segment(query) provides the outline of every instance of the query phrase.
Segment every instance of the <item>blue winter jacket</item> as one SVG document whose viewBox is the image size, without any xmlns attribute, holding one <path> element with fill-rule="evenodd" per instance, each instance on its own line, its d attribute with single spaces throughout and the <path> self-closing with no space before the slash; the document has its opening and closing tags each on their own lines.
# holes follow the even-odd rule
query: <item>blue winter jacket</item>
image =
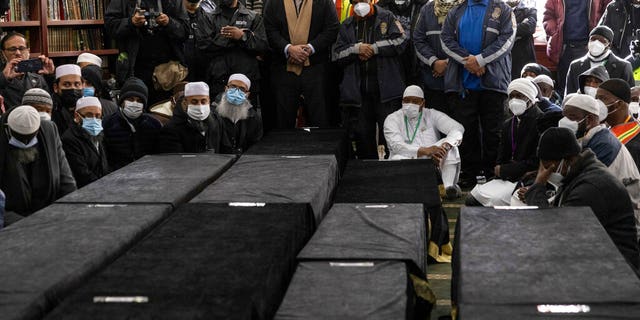
<svg viewBox="0 0 640 320">
<path fill-rule="evenodd" d="M 376 12 L 375 16 L 373 49 L 375 54 L 371 59 L 376 59 L 379 90 L 382 103 L 401 98 L 405 88 L 399 56 L 403 53 L 407 45 L 408 39 L 398 19 L 389 11 L 374 4 Z M 354 17 L 349 17 L 340 27 L 338 38 L 333 50 L 332 60 L 344 67 L 344 76 L 340 88 L 340 105 L 360 106 L 362 101 L 360 86 L 361 80 L 359 58 L 359 45 L 356 30 L 357 23 Z"/>
<path fill-rule="evenodd" d="M 487 68 L 481 79 L 483 89 L 507 94 L 507 88 L 511 80 L 511 51 L 515 39 L 516 21 L 511 8 L 500 0 L 489 0 L 483 24 L 483 48 L 482 53 L 476 56 L 479 65 Z M 463 84 L 463 78 L 464 58 L 469 56 L 469 52 L 458 43 L 460 21 L 467 8 L 467 1 L 449 11 L 443 25 L 441 35 L 441 42 L 443 50 L 450 58 L 444 81 L 445 85 L 445 92 L 455 92 L 462 93 L 464 89 Z"/>
<path fill-rule="evenodd" d="M 421 9 L 413 36 L 413 40 L 420 67 L 420 75 L 427 89 L 444 91 L 444 77 L 434 77 L 432 73 L 432 64 L 437 60 L 448 59 L 447 54 L 443 51 L 440 39 L 442 25 L 438 23 L 438 19 L 434 11 L 434 1 L 431 1 L 426 4 Z"/>
</svg>

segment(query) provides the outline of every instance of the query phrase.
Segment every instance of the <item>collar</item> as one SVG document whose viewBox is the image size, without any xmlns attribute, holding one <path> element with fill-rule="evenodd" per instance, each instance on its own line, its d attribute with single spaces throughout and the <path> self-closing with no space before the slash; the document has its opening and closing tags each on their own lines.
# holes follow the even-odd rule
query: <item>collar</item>
<svg viewBox="0 0 640 320">
<path fill-rule="evenodd" d="M 483 6 L 488 6 L 489 4 L 489 0 L 483 0 L 477 1 L 473 0 L 469 0 L 467 3 L 469 4 L 467 6 L 469 7 L 482 5 Z"/>
</svg>

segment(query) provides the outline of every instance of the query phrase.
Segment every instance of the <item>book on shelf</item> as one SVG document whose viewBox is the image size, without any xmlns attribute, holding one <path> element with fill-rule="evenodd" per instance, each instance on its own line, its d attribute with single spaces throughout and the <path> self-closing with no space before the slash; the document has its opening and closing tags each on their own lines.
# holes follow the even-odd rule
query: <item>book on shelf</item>
<svg viewBox="0 0 640 320">
<path fill-rule="evenodd" d="M 2 18 L 1 18 L 0 22 L 14 22 L 27 21 L 31 21 L 31 17 L 29 4 L 29 0 L 9 0 L 9 9 L 6 15 Z"/>
<path fill-rule="evenodd" d="M 104 36 L 102 28 L 65 28 L 49 28 L 49 52 L 74 51 L 99 50 L 104 48 Z"/>
<path fill-rule="evenodd" d="M 106 9 L 103 0 L 47 0 L 48 6 L 48 16 L 50 20 L 97 20 L 104 19 L 104 12 Z M 18 2 L 22 0 L 14 0 Z"/>
</svg>

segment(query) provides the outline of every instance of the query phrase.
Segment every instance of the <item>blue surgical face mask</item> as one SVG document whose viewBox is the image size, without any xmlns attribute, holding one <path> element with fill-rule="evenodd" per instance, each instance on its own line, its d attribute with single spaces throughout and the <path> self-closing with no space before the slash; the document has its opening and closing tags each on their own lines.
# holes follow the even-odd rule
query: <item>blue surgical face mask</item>
<svg viewBox="0 0 640 320">
<path fill-rule="evenodd" d="M 38 142 L 37 136 L 35 136 L 28 142 L 30 143 L 25 144 L 19 140 L 12 136 L 9 141 L 9 144 L 17 148 L 21 149 L 25 149 L 30 148 L 36 145 Z"/>
<path fill-rule="evenodd" d="M 243 92 L 238 88 L 231 88 L 226 91 L 226 98 L 229 103 L 236 105 L 240 105 L 246 101 L 246 94 Z"/>
<path fill-rule="evenodd" d="M 95 96 L 95 91 L 94 87 L 86 87 L 84 88 L 83 89 L 83 97 L 91 97 Z"/>
<path fill-rule="evenodd" d="M 102 121 L 101 119 L 93 118 L 82 118 L 82 128 L 86 130 L 90 135 L 95 136 L 99 135 L 102 131 L 103 129 L 102 125 Z"/>
</svg>

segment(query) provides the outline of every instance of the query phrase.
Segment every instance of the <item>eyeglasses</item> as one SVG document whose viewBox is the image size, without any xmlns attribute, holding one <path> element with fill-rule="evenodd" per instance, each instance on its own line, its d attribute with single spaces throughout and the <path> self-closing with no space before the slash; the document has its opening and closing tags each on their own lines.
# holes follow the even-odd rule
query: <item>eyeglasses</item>
<svg viewBox="0 0 640 320">
<path fill-rule="evenodd" d="M 243 92 L 246 93 L 247 93 L 248 89 L 247 91 L 245 88 L 235 85 L 232 84 L 227 86 L 229 87 L 227 88 L 232 89 L 238 89 Z"/>
<path fill-rule="evenodd" d="M 14 53 L 19 50 L 20 51 L 22 52 L 29 51 L 29 48 L 27 47 L 22 46 L 20 47 L 12 47 L 4 49 L 4 50 L 8 51 L 12 53 Z"/>
</svg>

